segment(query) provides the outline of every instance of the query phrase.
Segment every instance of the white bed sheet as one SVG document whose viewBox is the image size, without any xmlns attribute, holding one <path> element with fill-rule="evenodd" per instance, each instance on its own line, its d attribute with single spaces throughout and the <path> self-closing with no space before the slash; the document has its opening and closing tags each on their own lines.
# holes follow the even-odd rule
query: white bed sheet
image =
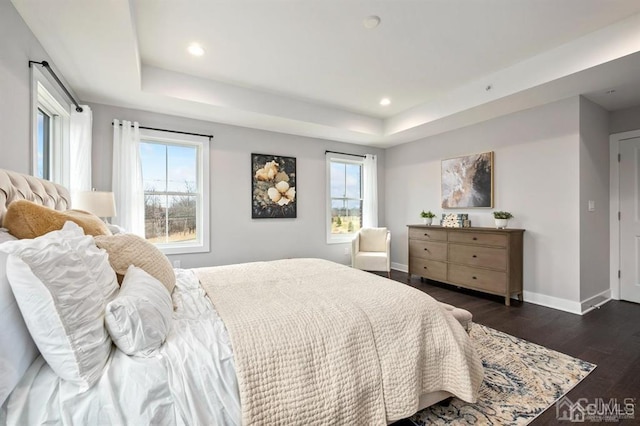
<svg viewBox="0 0 640 426">
<path fill-rule="evenodd" d="M 241 417 L 239 395 L 231 345 L 225 326 L 191 270 L 176 269 L 177 285 L 172 295 L 175 308 L 172 329 L 166 341 L 156 353 L 148 358 L 130 357 L 113 347 L 106 367 L 100 380 L 86 392 L 80 394 L 77 387 L 58 378 L 40 355 L 31 365 L 2 408 L 0 423 L 11 425 L 34 424 L 91 425 L 140 425 L 144 424 L 165 425 L 239 425 Z"/>
</svg>

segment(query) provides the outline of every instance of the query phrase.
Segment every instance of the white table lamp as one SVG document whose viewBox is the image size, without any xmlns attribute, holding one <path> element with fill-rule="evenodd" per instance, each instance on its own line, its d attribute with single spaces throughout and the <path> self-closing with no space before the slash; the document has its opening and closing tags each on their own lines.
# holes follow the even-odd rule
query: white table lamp
<svg viewBox="0 0 640 426">
<path fill-rule="evenodd" d="M 99 191 L 92 190 L 94 191 L 89 191 L 79 192 L 74 200 L 73 207 L 80 210 L 84 210 L 104 219 L 116 216 L 116 211 L 115 198 L 113 192 Z"/>
</svg>

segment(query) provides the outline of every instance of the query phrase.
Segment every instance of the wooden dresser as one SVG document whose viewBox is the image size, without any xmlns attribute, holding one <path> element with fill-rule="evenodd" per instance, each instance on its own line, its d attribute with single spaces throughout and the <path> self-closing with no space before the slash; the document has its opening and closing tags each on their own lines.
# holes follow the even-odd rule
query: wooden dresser
<svg viewBox="0 0 640 426">
<path fill-rule="evenodd" d="M 409 261 L 409 274 L 462 287 L 498 295 L 505 296 L 505 304 L 509 307 L 511 296 L 516 295 L 522 301 L 523 249 L 523 229 L 502 229 L 473 227 L 467 228 L 446 228 L 437 226 L 415 225 L 408 225 Z"/>
</svg>

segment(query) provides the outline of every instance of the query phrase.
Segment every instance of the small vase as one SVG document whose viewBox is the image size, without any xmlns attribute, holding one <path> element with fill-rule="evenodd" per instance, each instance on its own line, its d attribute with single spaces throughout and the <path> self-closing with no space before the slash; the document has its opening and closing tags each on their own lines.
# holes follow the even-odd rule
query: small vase
<svg viewBox="0 0 640 426">
<path fill-rule="evenodd" d="M 431 225 L 433 220 L 433 218 L 423 218 L 423 221 L 425 225 Z"/>
<path fill-rule="evenodd" d="M 495 224 L 497 229 L 502 229 L 506 228 L 508 223 L 508 219 L 495 219 Z"/>
</svg>

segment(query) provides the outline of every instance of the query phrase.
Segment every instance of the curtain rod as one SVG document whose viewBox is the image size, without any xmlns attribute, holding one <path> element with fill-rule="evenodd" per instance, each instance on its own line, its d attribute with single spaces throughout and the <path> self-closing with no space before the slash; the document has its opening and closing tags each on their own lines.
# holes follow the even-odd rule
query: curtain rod
<svg viewBox="0 0 640 426">
<path fill-rule="evenodd" d="M 196 136 L 205 137 L 209 138 L 209 141 L 215 137 L 213 135 L 188 132 L 166 129 L 157 128 L 142 126 L 138 126 L 139 129 L 153 130 L 157 131 L 161 131 L 171 133 L 182 134 Z M 113 121 L 112 123 L 111 122 L 112 126 L 114 125 Z M 122 126 L 122 123 L 119 123 L 120 126 Z"/>
<path fill-rule="evenodd" d="M 344 155 L 357 157 L 366 158 L 366 155 L 353 154 L 347 153 L 333 151 L 327 150 L 326 149 L 325 154 L 330 153 L 339 154 Z"/>
<path fill-rule="evenodd" d="M 47 61 L 43 61 L 39 62 L 29 60 L 29 68 L 33 64 L 37 64 L 42 66 L 42 67 L 46 68 L 66 94 L 72 101 L 75 104 L 77 112 L 83 112 L 83 108 L 79 104 L 64 85 L 53 70 Z"/>
</svg>

